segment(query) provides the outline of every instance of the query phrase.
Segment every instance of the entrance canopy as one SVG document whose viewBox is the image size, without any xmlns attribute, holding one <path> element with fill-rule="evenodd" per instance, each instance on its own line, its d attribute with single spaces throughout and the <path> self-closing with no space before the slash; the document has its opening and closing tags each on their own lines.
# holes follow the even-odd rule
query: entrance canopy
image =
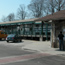
<svg viewBox="0 0 65 65">
<path fill-rule="evenodd" d="M 31 19 L 21 20 L 15 21 L 3 22 L 0 23 L 0 26 L 3 26 L 14 25 L 26 24 L 31 24 L 36 22 L 33 21 L 37 19 L 36 17 L 35 19 Z"/>
</svg>

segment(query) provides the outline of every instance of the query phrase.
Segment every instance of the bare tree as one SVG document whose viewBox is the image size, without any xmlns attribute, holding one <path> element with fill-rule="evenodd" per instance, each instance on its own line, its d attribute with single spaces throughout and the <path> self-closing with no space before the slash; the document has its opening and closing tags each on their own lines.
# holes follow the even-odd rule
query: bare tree
<svg viewBox="0 0 65 65">
<path fill-rule="evenodd" d="M 33 16 L 37 18 L 40 17 L 44 16 L 43 15 L 43 11 L 44 5 L 43 7 L 44 3 L 43 5 L 44 1 L 45 0 L 32 0 L 30 4 L 28 5 L 28 9 L 31 11 Z"/>
<path fill-rule="evenodd" d="M 46 14 L 52 14 L 56 11 L 55 10 L 56 5 L 55 0 L 46 0 L 45 3 L 45 10 Z"/>
<path fill-rule="evenodd" d="M 55 0 L 56 4 L 56 9 L 57 11 L 64 10 L 65 8 L 65 0 Z"/>
<path fill-rule="evenodd" d="M 6 22 L 6 17 L 4 15 L 2 18 L 2 22 Z"/>
<path fill-rule="evenodd" d="M 19 9 L 18 7 L 17 17 L 22 20 L 25 19 L 25 18 L 27 14 L 27 12 L 25 10 L 25 6 L 24 5 L 20 5 Z"/>
<path fill-rule="evenodd" d="M 50 0 L 50 4 L 49 2 L 51 9 L 51 10 L 52 15 L 55 11 L 55 9 L 56 3 L 55 5 L 55 0 Z"/>
<path fill-rule="evenodd" d="M 14 21 L 15 19 L 15 17 L 14 13 L 12 13 L 7 16 L 7 21 Z"/>
<path fill-rule="evenodd" d="M 52 14 L 57 11 L 64 10 L 65 8 L 65 0 L 46 0 L 46 1 L 45 5 L 46 3 L 45 7 L 45 11 L 47 14 L 50 13 Z"/>
</svg>

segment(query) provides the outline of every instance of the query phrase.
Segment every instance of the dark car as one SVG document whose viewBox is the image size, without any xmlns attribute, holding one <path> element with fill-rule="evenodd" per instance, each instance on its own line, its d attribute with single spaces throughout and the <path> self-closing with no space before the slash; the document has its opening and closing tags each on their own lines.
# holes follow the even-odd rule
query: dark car
<svg viewBox="0 0 65 65">
<path fill-rule="evenodd" d="M 22 41 L 22 37 L 18 35 L 14 34 L 11 34 L 7 36 L 6 40 L 7 42 L 11 41 L 16 42 L 20 41 L 21 42 Z"/>
</svg>

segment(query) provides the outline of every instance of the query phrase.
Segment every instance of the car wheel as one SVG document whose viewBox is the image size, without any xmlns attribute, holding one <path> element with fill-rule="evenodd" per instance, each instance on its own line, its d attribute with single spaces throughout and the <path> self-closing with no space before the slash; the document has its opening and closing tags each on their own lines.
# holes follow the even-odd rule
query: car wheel
<svg viewBox="0 0 65 65">
<path fill-rule="evenodd" d="M 18 42 L 19 42 L 19 40 L 15 41 Z"/>
<path fill-rule="evenodd" d="M 21 40 L 20 41 L 21 43 Z"/>
<path fill-rule="evenodd" d="M 9 42 L 8 40 L 7 42 Z"/>
<path fill-rule="evenodd" d="M 0 38 L 1 41 L 3 39 L 1 38 Z"/>
<path fill-rule="evenodd" d="M 15 41 L 16 40 L 12 41 L 15 42 Z"/>
</svg>

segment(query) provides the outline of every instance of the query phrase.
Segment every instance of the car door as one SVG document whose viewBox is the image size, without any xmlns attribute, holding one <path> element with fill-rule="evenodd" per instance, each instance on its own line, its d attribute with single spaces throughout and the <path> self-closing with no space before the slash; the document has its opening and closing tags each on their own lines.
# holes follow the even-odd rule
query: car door
<svg viewBox="0 0 65 65">
<path fill-rule="evenodd" d="M 18 35 L 15 35 L 15 40 L 19 41 L 18 40 Z"/>
</svg>

